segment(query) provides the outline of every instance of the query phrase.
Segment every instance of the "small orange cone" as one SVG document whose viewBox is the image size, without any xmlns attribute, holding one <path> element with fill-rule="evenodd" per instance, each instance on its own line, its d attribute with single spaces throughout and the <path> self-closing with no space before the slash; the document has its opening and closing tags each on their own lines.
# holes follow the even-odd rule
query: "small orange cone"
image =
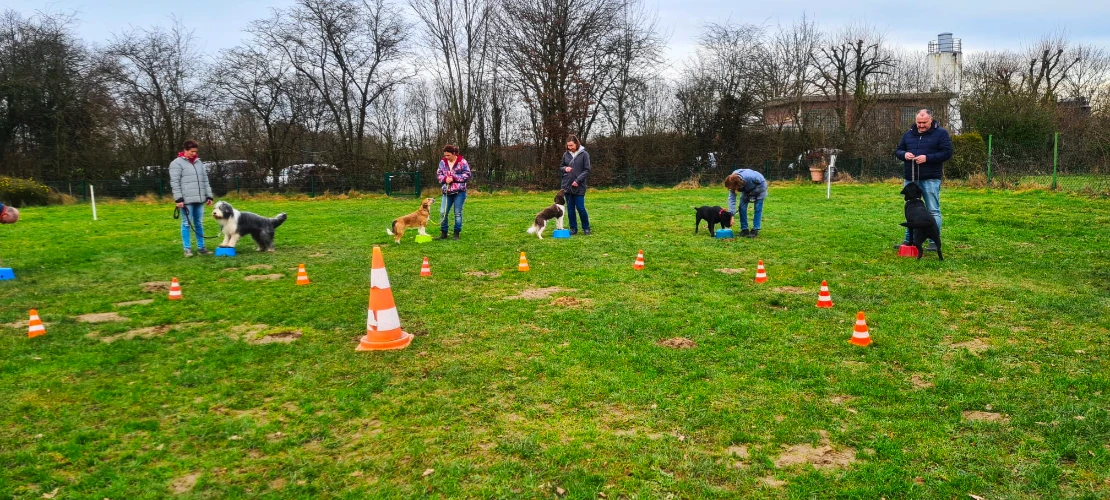
<svg viewBox="0 0 1110 500">
<path fill-rule="evenodd" d="M 305 264 L 301 263 L 298 267 L 296 285 L 307 285 L 311 283 L 309 279 L 305 268 Z"/>
<path fill-rule="evenodd" d="M 861 311 L 858 313 L 852 337 L 849 342 L 855 345 L 862 346 L 867 346 L 871 344 L 871 340 L 864 313 Z"/>
<path fill-rule="evenodd" d="M 428 257 L 424 256 L 422 266 L 420 272 L 420 276 L 425 277 L 429 277 L 432 275 L 429 262 Z"/>
<path fill-rule="evenodd" d="M 645 267 L 643 249 L 639 250 L 639 251 L 633 266 L 635 270 L 643 270 Z"/>
<path fill-rule="evenodd" d="M 395 304 L 380 247 L 376 246 L 373 249 L 371 277 L 371 287 L 369 299 L 366 337 L 362 338 L 356 350 L 361 351 L 403 349 L 411 343 L 413 335 L 402 331 L 399 317 Z"/>
<path fill-rule="evenodd" d="M 819 297 L 816 307 L 821 308 L 832 308 L 834 304 L 831 300 L 831 295 L 826 281 L 823 280 L 820 288 Z"/>
<path fill-rule="evenodd" d="M 182 300 L 182 294 L 180 286 L 176 277 L 171 280 L 172 281 L 168 296 L 168 300 Z"/>
<path fill-rule="evenodd" d="M 28 338 L 33 338 L 47 334 L 46 333 L 43 323 L 39 317 L 36 309 L 31 309 L 29 313 L 30 319 L 29 318 Z"/>
<path fill-rule="evenodd" d="M 530 268 L 524 252 L 520 252 L 520 258 L 518 266 L 518 271 L 522 272 L 526 272 L 530 270 Z"/>
<path fill-rule="evenodd" d="M 758 260 L 758 264 L 755 279 L 755 283 L 763 283 L 768 280 L 767 276 L 762 260 Z"/>
</svg>

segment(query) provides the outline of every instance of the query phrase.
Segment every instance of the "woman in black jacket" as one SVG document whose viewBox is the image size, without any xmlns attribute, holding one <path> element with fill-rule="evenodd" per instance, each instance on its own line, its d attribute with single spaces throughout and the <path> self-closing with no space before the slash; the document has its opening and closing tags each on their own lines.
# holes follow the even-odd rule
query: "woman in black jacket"
<svg viewBox="0 0 1110 500">
<path fill-rule="evenodd" d="M 561 188 L 565 191 L 567 210 L 571 234 L 577 234 L 578 228 L 576 217 L 576 211 L 580 213 L 583 231 L 586 236 L 591 234 L 590 223 L 584 203 L 584 198 L 586 191 L 586 180 L 590 172 L 590 159 L 588 153 L 575 135 L 569 135 L 566 142 L 567 149 L 562 158 L 560 170 L 562 174 Z"/>
</svg>

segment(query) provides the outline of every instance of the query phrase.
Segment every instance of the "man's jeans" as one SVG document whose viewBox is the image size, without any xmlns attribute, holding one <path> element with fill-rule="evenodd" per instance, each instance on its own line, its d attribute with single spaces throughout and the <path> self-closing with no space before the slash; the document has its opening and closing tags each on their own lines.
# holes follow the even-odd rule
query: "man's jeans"
<svg viewBox="0 0 1110 500">
<path fill-rule="evenodd" d="M 939 232 L 942 222 L 942 218 L 939 203 L 939 195 L 941 183 L 941 179 L 929 179 L 927 180 L 920 180 L 916 181 L 923 192 L 923 200 L 927 208 L 933 216 L 936 221 Z M 907 227 L 907 229 L 904 241 L 910 241 L 910 231 Z M 903 186 L 908 185 L 911 181 L 904 181 Z"/>
</svg>

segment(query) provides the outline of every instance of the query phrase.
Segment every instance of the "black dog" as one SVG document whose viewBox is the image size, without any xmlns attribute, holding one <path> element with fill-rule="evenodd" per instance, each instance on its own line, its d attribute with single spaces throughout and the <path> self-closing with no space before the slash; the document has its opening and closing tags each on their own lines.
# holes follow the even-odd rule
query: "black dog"
<svg viewBox="0 0 1110 500">
<path fill-rule="evenodd" d="M 719 206 L 702 206 L 694 208 L 696 212 L 695 234 L 698 233 L 700 222 L 704 219 L 707 223 L 710 236 L 715 236 L 714 226 L 719 223 L 724 228 L 732 227 L 733 213 L 726 210 Z"/>
<path fill-rule="evenodd" d="M 900 224 L 909 229 L 910 233 L 909 241 L 915 246 L 918 252 L 918 259 L 922 259 L 923 253 L 922 243 L 929 238 L 936 244 L 938 257 L 943 261 L 939 228 L 934 217 L 929 211 L 922 199 L 923 192 L 917 182 L 911 182 L 904 187 L 901 193 L 905 198 L 905 214 L 906 222 Z"/>
<path fill-rule="evenodd" d="M 258 245 L 260 251 L 274 252 L 273 242 L 275 230 L 288 218 L 284 212 L 272 218 L 263 217 L 250 212 L 243 212 L 233 208 L 228 202 L 222 201 L 217 203 L 213 211 L 213 216 L 221 227 L 224 238 L 219 247 L 235 247 L 241 236 L 250 235 Z"/>
</svg>

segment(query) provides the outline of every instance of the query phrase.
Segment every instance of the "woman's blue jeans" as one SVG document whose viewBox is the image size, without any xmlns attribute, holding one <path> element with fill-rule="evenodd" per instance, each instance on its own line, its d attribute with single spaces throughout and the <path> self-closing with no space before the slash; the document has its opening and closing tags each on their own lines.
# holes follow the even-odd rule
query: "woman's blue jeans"
<svg viewBox="0 0 1110 500">
<path fill-rule="evenodd" d="M 441 201 L 440 213 L 441 217 L 440 230 L 444 232 L 448 231 L 448 222 L 447 215 L 453 206 L 454 212 L 454 232 L 461 232 L 463 221 L 463 207 L 466 197 L 466 192 L 462 191 L 454 194 L 444 194 Z"/>
<path fill-rule="evenodd" d="M 584 203 L 584 195 L 578 195 L 567 193 L 565 195 L 567 206 L 567 211 L 569 222 L 569 226 L 571 230 L 576 231 L 578 227 L 576 216 L 576 210 L 580 215 L 583 230 L 590 230 L 590 225 L 588 215 Z"/>
<path fill-rule="evenodd" d="M 191 247 L 190 241 L 191 225 L 196 234 L 197 249 L 205 249 L 203 225 L 205 203 L 192 203 L 190 204 L 185 204 L 181 211 L 181 233 L 184 249 L 189 250 Z"/>
<path fill-rule="evenodd" d="M 741 230 L 748 230 L 747 209 L 749 202 L 748 197 L 744 196 L 741 196 L 738 213 L 740 220 L 740 224 Z M 761 229 L 761 221 L 764 203 L 764 199 L 759 199 L 754 202 L 753 229 L 757 231 Z"/>
</svg>

